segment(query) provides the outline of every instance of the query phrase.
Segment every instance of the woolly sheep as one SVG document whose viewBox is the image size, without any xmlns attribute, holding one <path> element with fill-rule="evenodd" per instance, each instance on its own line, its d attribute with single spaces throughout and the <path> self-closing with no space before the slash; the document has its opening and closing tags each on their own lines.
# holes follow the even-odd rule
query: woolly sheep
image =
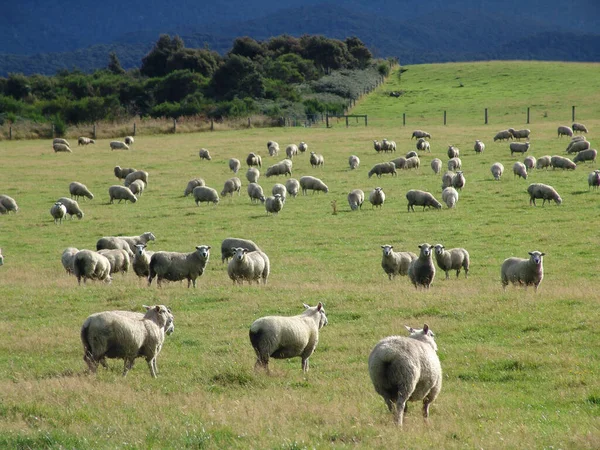
<svg viewBox="0 0 600 450">
<path fill-rule="evenodd" d="M 225 196 L 228 194 L 232 197 L 235 192 L 237 192 L 239 196 L 240 195 L 241 187 L 241 180 L 237 177 L 232 177 L 224 182 L 224 186 L 223 189 L 220 194 L 221 196 Z"/>
<path fill-rule="evenodd" d="M 360 160 L 358 156 L 354 155 L 351 155 L 348 161 L 350 169 L 353 170 L 358 168 L 360 164 Z"/>
<path fill-rule="evenodd" d="M 0 265 L 1 267 L 4 263 L 4 258 L 2 254 L 2 250 L 0 247 Z"/>
<path fill-rule="evenodd" d="M 249 153 L 246 159 L 246 162 L 249 167 L 253 167 L 254 166 L 262 168 L 262 158 L 258 155 L 252 152 L 250 153 Z"/>
<path fill-rule="evenodd" d="M 558 136 L 559 138 L 564 135 L 570 137 L 574 136 L 573 135 L 573 131 L 570 127 L 566 126 L 559 126 L 557 129 Z"/>
<path fill-rule="evenodd" d="M 502 141 L 503 140 L 507 140 L 507 141 L 512 138 L 512 135 L 510 131 L 506 130 L 503 130 L 499 132 L 494 136 L 494 142 L 498 140 Z"/>
<path fill-rule="evenodd" d="M 251 183 L 257 183 L 259 179 L 260 175 L 260 174 L 259 170 L 254 167 L 250 167 L 246 172 L 246 176 L 247 180 Z"/>
<path fill-rule="evenodd" d="M 125 186 L 114 185 L 109 188 L 109 195 L 110 199 L 109 203 L 113 204 L 115 199 L 119 200 L 119 204 L 123 199 L 127 203 L 128 199 L 131 203 L 135 203 L 137 201 L 137 197 L 133 194 L 129 188 Z"/>
<path fill-rule="evenodd" d="M 142 170 L 138 170 L 136 171 L 128 174 L 125 178 L 124 182 L 124 186 L 128 186 L 136 180 L 141 180 L 145 183 L 148 184 L 148 179 L 149 175 L 148 172 Z"/>
<path fill-rule="evenodd" d="M 1 213 L 6 214 L 12 211 L 16 213 L 20 210 L 15 200 L 11 197 L 7 195 L 0 195 L 0 204 L 3 208 L 5 210 Z"/>
<path fill-rule="evenodd" d="M 285 187 L 289 195 L 295 197 L 297 196 L 300 189 L 300 185 L 299 181 L 293 178 L 291 178 L 286 181 Z"/>
<path fill-rule="evenodd" d="M 128 246 L 131 253 L 128 254 L 132 257 L 136 250 L 136 246 L 140 244 L 146 244 L 151 241 L 156 241 L 155 235 L 151 232 L 144 232 L 143 234 L 135 236 L 119 236 L 118 239 L 126 243 Z M 106 248 L 122 248 L 120 247 L 103 247 Z M 98 248 L 98 242 L 97 245 Z"/>
<path fill-rule="evenodd" d="M 104 249 L 97 252 L 104 256 L 109 260 L 110 266 L 110 274 L 121 272 L 123 275 L 128 272 L 131 265 L 131 260 L 129 256 L 128 252 L 122 249 Z"/>
<path fill-rule="evenodd" d="M 69 186 L 69 190 L 71 197 L 75 197 L 76 201 L 80 197 L 88 198 L 93 200 L 94 196 L 84 184 L 77 182 L 72 182 Z"/>
<path fill-rule="evenodd" d="M 533 156 L 528 156 L 524 159 L 523 163 L 528 171 L 531 170 L 533 170 L 536 166 L 537 161 L 535 157 Z"/>
<path fill-rule="evenodd" d="M 239 247 L 247 249 L 249 251 L 260 251 L 261 249 L 253 241 L 245 239 L 239 238 L 227 238 L 222 241 L 221 248 L 221 253 L 222 263 L 223 263 L 230 258 L 235 254 L 234 249 L 235 248 Z"/>
<path fill-rule="evenodd" d="M 526 259 L 516 257 L 512 257 L 505 259 L 501 267 L 501 282 L 504 291 L 509 283 L 527 286 L 533 285 L 536 293 L 543 278 L 543 256 L 546 254 L 538 251 L 529 252 L 530 257 Z"/>
<path fill-rule="evenodd" d="M 359 189 L 354 189 L 348 194 L 347 199 L 350 207 L 353 211 L 358 209 L 362 209 L 362 205 L 364 201 L 365 195 L 363 191 Z"/>
<path fill-rule="evenodd" d="M 439 174 L 439 173 L 441 170 L 442 165 L 442 161 L 438 158 L 434 158 L 431 162 L 431 167 L 435 174 Z"/>
<path fill-rule="evenodd" d="M 590 149 L 591 145 L 589 141 L 585 140 L 585 138 L 583 139 L 573 140 L 571 141 L 566 149 L 566 153 L 576 153 L 585 150 Z"/>
<path fill-rule="evenodd" d="M 491 167 L 491 172 L 493 176 L 496 181 L 499 181 L 504 171 L 504 166 L 499 162 L 495 162 Z"/>
<path fill-rule="evenodd" d="M 277 156 L 277 155 L 279 151 L 279 144 L 276 142 L 272 141 L 268 141 L 267 146 L 268 151 L 270 156 Z"/>
<path fill-rule="evenodd" d="M 138 277 L 147 279 L 149 272 L 149 266 L 151 258 L 154 253 L 155 252 L 146 250 L 147 245 L 142 243 L 135 245 L 134 259 L 130 262 L 134 272 Z"/>
<path fill-rule="evenodd" d="M 111 283 L 110 270 L 111 266 L 109 260 L 104 255 L 88 250 L 81 250 L 76 253 L 73 259 L 73 273 L 76 277 L 79 285 L 82 279 L 86 283 L 87 279 L 104 281 L 106 283 Z"/>
<path fill-rule="evenodd" d="M 458 157 L 454 157 L 450 159 L 449 160 L 447 166 L 448 167 L 448 171 L 454 171 L 462 168 L 462 162 L 460 158 Z"/>
<path fill-rule="evenodd" d="M 484 152 L 485 148 L 485 144 L 481 141 L 480 140 L 476 140 L 474 146 L 474 151 L 479 154 Z"/>
<path fill-rule="evenodd" d="M 430 152 L 430 143 L 426 140 L 423 138 L 419 138 L 416 143 L 416 149 L 419 151 L 423 151 Z"/>
<path fill-rule="evenodd" d="M 423 206 L 423 212 L 426 207 L 433 207 L 436 209 L 441 209 L 441 205 L 439 201 L 437 201 L 431 193 L 425 191 L 419 190 L 410 190 L 406 193 L 406 197 L 408 201 L 408 212 L 413 211 L 414 213 L 414 205 Z"/>
<path fill-rule="evenodd" d="M 458 148 L 451 145 L 448 148 L 447 155 L 448 153 L 448 158 L 450 159 L 458 157 L 460 152 Z"/>
<path fill-rule="evenodd" d="M 287 159 L 277 163 L 273 165 L 268 168 L 266 173 L 266 177 L 284 175 L 292 175 L 292 161 Z"/>
<path fill-rule="evenodd" d="M 74 258 L 77 253 L 79 249 L 72 247 L 67 247 L 63 252 L 61 256 L 61 262 L 68 275 L 69 274 L 73 274 L 74 268 Z"/>
<path fill-rule="evenodd" d="M 68 145 L 59 143 L 55 143 L 57 144 L 53 144 L 53 149 L 55 153 L 58 152 L 67 152 L 71 153 L 72 151 Z"/>
<path fill-rule="evenodd" d="M 551 157 L 551 165 L 553 169 L 557 168 L 561 168 L 564 170 L 574 170 L 576 169 L 576 165 L 573 161 L 568 158 L 556 155 Z"/>
<path fill-rule="evenodd" d="M 382 151 L 382 147 L 380 142 L 378 140 L 374 140 L 373 142 L 373 146 L 376 152 L 378 153 Z"/>
<path fill-rule="evenodd" d="M 272 195 L 280 194 L 279 195 L 283 198 L 281 199 L 285 202 L 287 194 L 287 191 L 286 186 L 282 185 L 284 184 L 277 183 L 273 185 L 272 190 Z"/>
<path fill-rule="evenodd" d="M 303 373 L 309 372 L 309 358 L 315 350 L 318 343 L 320 329 L 328 324 L 328 322 L 323 305 L 320 301 L 317 306 L 311 307 L 304 304 L 305 311 L 299 315 L 290 317 L 280 316 L 266 316 L 258 319 L 252 323 L 249 332 L 250 341 L 255 351 L 257 358 L 254 369 L 263 368 L 269 373 L 269 358 L 275 358 L 280 359 L 301 356 Z"/>
<path fill-rule="evenodd" d="M 584 124 L 578 123 L 573 123 L 571 129 L 572 127 L 572 131 L 575 132 L 580 131 L 578 132 L 588 133 L 588 130 Z"/>
<path fill-rule="evenodd" d="M 203 148 L 202 147 L 199 151 L 199 158 L 201 159 L 205 159 L 210 161 L 212 159 L 210 154 L 208 150 Z"/>
<path fill-rule="evenodd" d="M 592 186 L 595 190 L 596 189 L 600 186 L 600 170 L 595 170 L 588 175 L 588 191 Z"/>
<path fill-rule="evenodd" d="M 442 244 L 437 244 L 434 246 L 435 252 L 435 256 L 438 267 L 446 273 L 446 279 L 449 279 L 449 270 L 456 270 L 456 276 L 458 279 L 461 269 L 464 269 L 465 273 L 465 278 L 468 278 L 468 274 L 470 262 L 469 254 L 465 248 L 454 248 L 447 250 L 445 248 Z"/>
<path fill-rule="evenodd" d="M 190 253 L 168 252 L 162 251 L 156 252 L 152 255 L 149 267 L 148 286 L 150 286 L 154 278 L 157 277 L 157 284 L 160 288 L 163 280 L 172 281 L 180 281 L 184 279 L 188 279 L 188 289 L 192 285 L 196 289 L 196 279 L 203 274 L 209 259 L 211 246 L 202 245 L 196 247 L 195 251 Z"/>
<path fill-rule="evenodd" d="M 303 153 L 307 151 L 308 149 L 308 145 L 304 142 L 300 142 L 298 145 L 298 151 L 301 153 Z"/>
<path fill-rule="evenodd" d="M 414 130 L 412 134 L 411 139 L 414 138 L 416 139 L 421 138 L 431 138 L 431 135 L 428 133 L 424 131 L 420 130 Z"/>
<path fill-rule="evenodd" d="M 524 138 L 528 139 L 531 132 L 529 129 L 516 130 L 512 128 L 507 129 L 511 134 L 514 139 L 521 140 L 519 139 Z"/>
<path fill-rule="evenodd" d="M 111 141 L 109 145 L 111 150 L 129 150 L 129 146 L 124 142 L 118 141 Z"/>
<path fill-rule="evenodd" d="M 399 157 L 389 162 L 392 162 L 397 170 L 402 170 L 408 168 L 406 167 L 407 163 L 407 159 L 404 157 Z"/>
<path fill-rule="evenodd" d="M 136 180 L 135 180 L 128 186 L 133 194 L 137 196 L 141 196 L 142 195 L 146 185 L 145 184 L 142 180 L 138 179 Z"/>
<path fill-rule="evenodd" d="M 446 171 L 442 177 L 442 189 L 449 187 L 453 186 L 452 185 L 453 180 L 456 174 L 454 172 L 450 171 Z"/>
<path fill-rule="evenodd" d="M 295 144 L 291 144 L 286 147 L 286 158 L 291 159 L 298 154 L 298 146 Z"/>
<path fill-rule="evenodd" d="M 397 275 L 406 276 L 411 262 L 417 258 L 417 255 L 412 252 L 395 252 L 392 245 L 381 245 L 382 251 L 382 258 L 381 265 L 384 271 L 388 276 L 389 280 L 391 280 Z"/>
<path fill-rule="evenodd" d="M 533 183 L 529 185 L 527 190 L 530 196 L 530 205 L 532 204 L 536 207 L 535 199 L 543 199 L 543 207 L 546 201 L 554 200 L 557 205 L 559 205 L 562 203 L 562 199 L 554 188 L 548 185 L 540 183 Z"/>
<path fill-rule="evenodd" d="M 528 151 L 530 147 L 530 143 L 528 142 L 524 143 L 516 142 L 511 142 L 510 145 L 511 156 L 515 153 L 524 153 Z"/>
<path fill-rule="evenodd" d="M 66 217 L 67 211 L 65 206 L 60 202 L 55 202 L 52 206 L 50 210 L 50 213 L 54 220 L 55 225 L 56 224 L 60 224 L 62 223 L 62 219 Z"/>
<path fill-rule="evenodd" d="M 259 250 L 254 251 L 241 247 L 237 247 L 232 249 L 234 253 L 228 265 L 228 276 L 233 282 L 241 285 L 246 280 L 250 285 L 254 281 L 259 285 L 262 278 L 263 284 L 267 284 L 267 279 L 270 272 L 270 263 L 269 259 L 265 253 Z"/>
<path fill-rule="evenodd" d="M 421 286 L 428 290 L 434 279 L 436 270 L 432 260 L 432 248 L 430 244 L 425 243 L 420 245 L 419 246 L 420 252 L 418 258 L 411 262 L 408 271 L 408 276 L 415 288 Z"/>
<path fill-rule="evenodd" d="M 299 179 L 300 186 L 302 190 L 303 195 L 306 195 L 307 190 L 312 190 L 314 195 L 314 191 L 321 191 L 327 194 L 329 190 L 327 186 L 323 181 L 318 178 L 310 176 L 304 176 Z"/>
<path fill-rule="evenodd" d="M 382 188 L 381 187 L 377 187 L 370 193 L 369 198 L 369 200 L 372 205 L 372 209 L 373 208 L 377 206 L 382 207 L 385 201 L 385 194 Z"/>
<path fill-rule="evenodd" d="M 235 158 L 231 158 L 230 160 L 229 158 L 229 169 L 235 174 L 237 174 L 241 166 L 241 164 L 239 160 Z"/>
<path fill-rule="evenodd" d="M 386 152 L 395 152 L 396 150 L 396 142 L 394 141 L 388 141 L 387 139 L 383 139 L 381 143 L 381 149 Z"/>
<path fill-rule="evenodd" d="M 442 385 L 442 369 L 437 353 L 437 346 L 434 340 L 434 334 L 425 323 L 422 330 L 405 326 L 410 333 L 409 337 L 399 336 L 389 336 L 378 342 L 371 352 L 368 360 L 369 374 L 376 392 L 382 396 L 387 407 L 394 415 L 394 420 L 398 426 L 402 426 L 406 406 L 408 401 L 423 401 L 423 415 L 426 420 L 429 415 L 429 406 L 439 395 Z"/>
<path fill-rule="evenodd" d="M 104 249 L 122 249 L 126 251 L 131 259 L 134 255 L 134 251 L 131 250 L 129 243 L 120 237 L 112 236 L 107 236 L 99 239 L 96 244 L 96 250 L 98 251 Z"/>
<path fill-rule="evenodd" d="M 66 213 L 70 216 L 71 220 L 73 215 L 76 215 L 78 219 L 82 219 L 84 217 L 84 213 L 80 208 L 77 201 L 71 199 L 66 197 L 61 197 L 56 201 L 63 204 L 66 209 Z"/>
<path fill-rule="evenodd" d="M 595 161 L 597 157 L 597 150 L 593 149 L 587 149 L 589 150 L 584 150 L 578 153 L 573 160 L 574 163 L 577 163 L 586 161 L 590 161 L 595 162 Z"/>
<path fill-rule="evenodd" d="M 413 151 L 409 151 L 405 156 L 405 159 L 408 159 L 414 157 L 418 157 L 418 156 L 417 152 Z"/>
<path fill-rule="evenodd" d="M 184 192 L 184 196 L 188 197 L 187 196 L 192 193 L 194 188 L 198 186 L 205 186 L 205 181 L 201 178 L 196 178 L 189 181 Z"/>
<path fill-rule="evenodd" d="M 95 144 L 95 140 L 87 137 L 79 137 L 78 140 L 78 146 L 85 146 L 91 144 Z"/>
<path fill-rule="evenodd" d="M 130 145 L 132 145 L 134 143 L 134 139 L 133 136 L 126 136 L 124 139 L 125 144 Z"/>
<path fill-rule="evenodd" d="M 90 372 L 95 373 L 99 364 L 106 365 L 105 358 L 120 358 L 124 359 L 123 377 L 133 367 L 135 359 L 140 356 L 145 358 L 148 364 L 151 376 L 156 379 L 158 373 L 156 360 L 164 342 L 165 333 L 170 334 L 174 328 L 173 324 L 174 318 L 169 308 L 163 305 L 155 306 L 144 306 L 146 312 L 141 319 L 137 314 L 126 311 L 108 311 L 90 315 L 83 323 L 80 334 L 84 350 L 84 360 L 87 364 Z"/>
<path fill-rule="evenodd" d="M 385 162 L 383 163 L 379 163 L 374 165 L 368 173 L 368 177 L 371 178 L 373 174 L 376 174 L 379 179 L 382 174 L 387 174 L 391 173 L 393 176 L 397 175 L 395 163 L 391 162 Z"/>
<path fill-rule="evenodd" d="M 67 146 L 70 147 L 70 144 L 66 139 L 62 138 L 54 138 L 53 141 L 53 145 L 56 144 L 62 144 Z"/>
<path fill-rule="evenodd" d="M 463 171 L 457 171 L 453 178 L 452 179 L 452 185 L 455 189 L 462 190 L 466 183 L 466 179 L 465 179 Z"/>
<path fill-rule="evenodd" d="M 541 169 L 551 167 L 551 156 L 547 155 L 544 156 L 539 158 L 536 163 L 536 169 Z"/>
<path fill-rule="evenodd" d="M 276 194 L 273 196 L 265 198 L 265 205 L 266 213 L 277 214 L 282 210 L 284 204 L 284 200 L 280 194 Z"/>
<path fill-rule="evenodd" d="M 125 179 L 129 174 L 137 171 L 136 169 L 132 168 L 122 168 L 119 166 L 115 166 L 114 171 L 115 176 L 120 179 Z"/>
<path fill-rule="evenodd" d="M 212 203 L 215 205 L 219 204 L 220 199 L 218 194 L 216 190 L 210 187 L 206 186 L 198 186 L 193 189 L 194 200 L 197 206 L 202 202 Z"/>
<path fill-rule="evenodd" d="M 521 178 L 526 179 L 528 175 L 526 166 L 522 163 L 518 161 L 514 163 L 513 167 L 513 171 L 514 177 L 520 176 Z"/>
<path fill-rule="evenodd" d="M 319 167 L 323 167 L 324 163 L 324 159 L 322 155 L 321 154 L 317 154 L 314 152 L 310 152 L 310 163 L 313 168 Z"/>
<path fill-rule="evenodd" d="M 260 201 L 261 203 L 265 203 L 265 198 L 262 187 L 256 183 L 249 183 L 248 187 L 247 188 L 247 192 L 253 204 L 256 201 Z"/>
<path fill-rule="evenodd" d="M 443 202 L 447 205 L 448 208 L 452 208 L 455 207 L 456 203 L 458 202 L 459 196 L 458 191 L 454 188 L 450 186 L 445 188 L 444 188 L 442 192 L 442 198 Z"/>
</svg>

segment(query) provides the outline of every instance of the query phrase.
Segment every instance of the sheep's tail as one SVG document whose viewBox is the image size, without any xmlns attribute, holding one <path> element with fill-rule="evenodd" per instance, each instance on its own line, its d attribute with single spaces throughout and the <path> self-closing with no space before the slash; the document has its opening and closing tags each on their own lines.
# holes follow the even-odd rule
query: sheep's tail
<svg viewBox="0 0 600 450">
<path fill-rule="evenodd" d="M 73 272 L 75 276 L 79 279 L 81 277 L 85 275 L 86 262 L 85 259 L 76 255 L 73 262 Z"/>
<path fill-rule="evenodd" d="M 259 327 L 258 329 L 254 329 L 252 326 L 249 331 L 249 337 L 252 345 L 257 355 L 261 355 L 260 354 L 259 350 L 263 335 L 263 330 Z"/>
<path fill-rule="evenodd" d="M 150 261 L 148 269 L 149 273 L 148 278 L 148 286 L 150 286 L 152 282 L 152 281 L 157 274 L 155 268 L 157 261 L 155 258 L 151 258 Z"/>
<path fill-rule="evenodd" d="M 89 322 L 87 319 L 82 326 L 80 335 L 82 344 L 83 344 L 84 354 L 83 359 L 88 363 L 93 360 L 92 356 L 93 356 L 89 339 Z"/>
</svg>

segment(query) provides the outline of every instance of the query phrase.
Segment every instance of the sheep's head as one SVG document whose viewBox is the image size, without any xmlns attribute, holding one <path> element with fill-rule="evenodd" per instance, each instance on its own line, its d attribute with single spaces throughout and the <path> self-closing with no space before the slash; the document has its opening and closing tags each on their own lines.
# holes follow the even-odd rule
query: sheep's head
<svg viewBox="0 0 600 450">
<path fill-rule="evenodd" d="M 303 304 L 304 308 L 306 309 L 305 314 L 311 314 L 315 312 L 316 311 L 319 315 L 319 320 L 318 327 L 319 329 L 328 324 L 328 321 L 322 302 L 319 302 L 317 306 L 313 307 L 311 307 L 307 304 Z"/>
<path fill-rule="evenodd" d="M 427 258 L 431 257 L 431 245 L 427 243 L 426 243 L 419 245 L 421 255 L 427 257 Z"/>
<path fill-rule="evenodd" d="M 441 244 L 437 244 L 434 246 L 435 252 L 435 253 L 439 255 L 443 254 L 445 247 Z"/>
<path fill-rule="evenodd" d="M 155 241 L 155 235 L 151 232 L 145 232 L 141 237 L 147 241 Z"/>
<path fill-rule="evenodd" d="M 141 256 L 144 254 L 144 250 L 146 247 L 146 245 L 144 244 L 139 244 L 135 245 L 136 249 L 135 253 L 140 256 Z"/>
<path fill-rule="evenodd" d="M 202 245 L 200 246 L 196 246 L 197 253 L 198 253 L 201 258 L 208 260 L 210 254 L 210 250 L 211 246 Z"/>
<path fill-rule="evenodd" d="M 390 256 L 393 252 L 393 246 L 391 245 L 381 245 L 381 247 L 383 250 L 383 255 L 386 256 Z"/>
<path fill-rule="evenodd" d="M 84 213 L 81 211 L 80 211 L 76 213 L 76 216 L 79 218 L 77 219 L 82 219 L 84 217 Z"/>
<path fill-rule="evenodd" d="M 544 257 L 545 253 L 537 251 L 531 251 L 533 252 L 529 252 L 530 257 L 530 261 L 534 263 L 536 265 L 541 265 L 543 260 L 543 255 Z"/>
<path fill-rule="evenodd" d="M 145 319 L 149 319 L 153 321 L 169 335 L 174 332 L 174 317 L 169 307 L 162 305 L 149 306 L 143 305 L 146 310 L 144 317 Z"/>
<path fill-rule="evenodd" d="M 438 349 L 434 339 L 435 335 L 431 329 L 429 328 L 427 324 L 424 324 L 424 329 L 415 329 L 411 327 L 405 325 L 405 327 L 408 331 L 410 333 L 409 337 L 430 344 L 437 353 Z"/>
</svg>

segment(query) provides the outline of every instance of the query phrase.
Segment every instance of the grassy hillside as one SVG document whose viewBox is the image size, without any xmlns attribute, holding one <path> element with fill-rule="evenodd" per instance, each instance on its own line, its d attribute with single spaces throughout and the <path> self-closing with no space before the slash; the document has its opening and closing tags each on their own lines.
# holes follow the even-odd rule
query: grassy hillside
<svg viewBox="0 0 600 450">
<path fill-rule="evenodd" d="M 6 262 L 0 269 L 0 296 L 5 314 L 0 324 L 0 446 L 8 448 L 316 448 L 356 446 L 367 448 L 600 448 L 599 334 L 597 324 L 597 255 L 600 191 L 587 189 L 587 175 L 597 165 L 583 164 L 574 171 L 533 171 L 527 180 L 513 179 L 511 165 L 522 157 L 510 156 L 507 143 L 492 142 L 496 130 L 522 124 L 513 112 L 484 126 L 467 115 L 472 105 L 485 103 L 492 111 L 520 109 L 528 100 L 549 99 L 569 107 L 574 97 L 555 89 L 560 83 L 532 78 L 518 92 L 532 92 L 527 98 L 509 96 L 505 76 L 494 76 L 470 98 L 450 96 L 486 79 L 477 73 L 508 71 L 509 63 L 465 65 L 410 66 L 401 86 L 390 82 L 382 91 L 405 89 L 408 93 L 399 99 L 375 95 L 360 102 L 356 110 L 369 113 L 369 127 L 335 125 L 332 129 L 268 129 L 144 137 L 138 136 L 131 152 L 110 152 L 107 139 L 69 154 L 54 154 L 48 141 L 2 142 L 3 168 L 0 191 L 18 200 L 20 213 L 0 216 L 0 243 Z M 195 291 L 178 282 L 149 288 L 132 274 L 115 276 L 111 285 L 91 283 L 81 287 L 61 267 L 60 254 L 68 246 L 93 249 L 100 236 L 140 234 L 151 230 L 157 237 L 150 249 L 188 252 L 201 243 L 213 246 L 211 260 Z M 401 432 L 368 379 L 367 358 L 374 345 L 385 336 L 404 333 L 404 324 L 419 327 L 425 322 L 435 331 L 444 375 L 443 390 L 432 408 L 428 427 L 421 421 L 419 404 L 411 403 Z M 80 326 L 90 313 L 112 309 L 140 310 L 142 304 L 167 304 L 174 310 L 176 330 L 166 341 L 158 361 L 159 379 L 152 379 L 142 358 L 123 380 L 121 361 L 109 361 L 110 369 L 86 376 L 79 337 Z M 272 138 L 282 146 L 303 141 L 326 158 L 324 169 L 311 169 L 307 153 L 294 159 L 294 178 L 315 174 L 327 183 L 331 192 L 288 199 L 279 216 L 267 216 L 262 205 L 251 204 L 246 194 L 245 165 L 238 175 L 243 181 L 242 196 L 224 199 L 216 206 L 197 206 L 182 194 L 189 179 L 200 176 L 219 191 L 230 174 L 227 162 L 231 156 L 244 161 L 249 151 L 261 153 L 264 163 L 260 183 L 267 193 L 278 179 L 264 177 L 265 167 L 282 158 L 268 158 L 265 143 Z M 254 319 L 269 314 L 293 315 L 322 300 L 329 319 L 305 377 L 298 359 L 272 361 L 272 376 L 253 372 L 254 358 L 247 331 Z M 445 278 L 439 270 L 430 291 L 416 291 L 405 277 L 389 282 L 380 265 L 382 243 L 413 252 L 423 241 L 468 249 L 472 262 L 469 278 Z M 456 209 L 407 212 L 405 194 L 408 189 L 426 189 L 440 199 L 441 176 L 432 173 L 429 162 L 436 156 L 446 163 L 448 142 L 459 147 L 467 182 Z M 220 242 L 227 236 L 246 237 L 258 243 L 271 258 L 272 270 L 267 286 L 232 286 L 220 259 Z M 432 151 L 421 155 L 422 168 L 379 179 L 366 177 L 371 165 L 393 158 L 373 151 L 372 139 L 386 137 L 397 141 L 396 158 L 415 147 L 409 136 L 413 127 L 430 131 Z M 545 277 L 538 292 L 510 287 L 503 293 L 499 280 L 500 264 L 509 256 L 525 257 L 532 250 L 545 251 Z M 107 187 L 117 183 L 112 170 L 116 164 L 150 172 L 148 188 L 136 204 L 108 204 Z M 83 181 L 97 197 L 80 203 L 86 217 L 55 226 L 48 212 L 54 200 L 67 194 L 69 182 Z M 556 125 L 569 122 L 571 112 L 532 121 L 531 155 L 563 154 L 568 141 L 555 137 Z M 351 212 L 345 198 L 350 189 L 361 188 L 367 194 L 377 185 L 388 195 L 384 208 Z M 526 189 L 531 181 L 552 184 L 563 197 L 563 205 L 530 206 Z M 575 97 L 594 144 L 600 124 L 595 90 Z M 445 127 L 433 120 L 443 104 L 464 112 Z M 398 121 L 405 100 L 413 101 L 409 117 L 423 115 L 404 129 Z M 494 182 L 488 168 L 498 160 L 507 168 L 501 181 Z M 347 161 L 351 153 L 361 157 L 360 169 L 349 171 Z M 488 147 L 480 156 L 472 151 L 474 139 L 482 139 Z M 199 147 L 210 149 L 213 161 L 199 161 Z M 579 69 L 582 65 L 546 65 L 547 70 Z M 453 88 L 458 67 L 462 69 L 464 88 Z M 519 64 L 524 73 L 536 71 L 537 64 Z M 339 213 L 331 214 L 334 199 Z"/>
</svg>

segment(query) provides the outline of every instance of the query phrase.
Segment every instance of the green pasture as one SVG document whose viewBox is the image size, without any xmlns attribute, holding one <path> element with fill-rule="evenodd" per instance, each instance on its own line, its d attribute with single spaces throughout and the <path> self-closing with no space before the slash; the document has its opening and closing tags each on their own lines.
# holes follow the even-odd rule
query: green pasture
<svg viewBox="0 0 600 450">
<path fill-rule="evenodd" d="M 506 142 L 492 142 L 497 130 L 530 127 L 532 156 L 564 154 L 568 140 L 556 138 L 556 126 L 570 123 L 571 105 L 576 104 L 595 148 L 600 127 L 599 82 L 590 75 L 599 65 L 499 62 L 408 67 L 399 85 L 395 75 L 370 96 L 359 101 L 354 112 L 369 114 L 369 127 L 334 122 L 332 129 L 278 128 L 137 137 L 131 151 L 110 151 L 107 139 L 83 148 L 72 142 L 73 154 L 53 153 L 51 141 L 1 141 L 0 193 L 14 197 L 20 206 L 19 214 L 0 215 L 0 246 L 6 262 L 0 269 L 0 300 L 4 314 L 0 326 L 0 448 L 155 448 L 578 448 L 600 448 L 600 352 L 598 270 L 600 191 L 588 189 L 587 177 L 597 164 L 580 164 L 575 171 L 532 170 L 527 180 L 513 178 L 512 165 L 524 156 L 511 156 Z M 196 289 L 187 289 L 185 282 L 150 287 L 132 273 L 115 276 L 111 285 L 90 282 L 81 286 L 61 268 L 60 255 L 66 247 L 94 249 L 98 238 L 109 235 L 139 235 L 149 230 L 157 236 L 149 249 L 188 252 L 203 244 L 212 246 L 211 260 Z M 402 431 L 394 426 L 391 415 L 371 385 L 367 369 L 368 353 L 382 337 L 405 333 L 404 324 L 420 328 L 425 322 L 435 331 L 445 380 L 440 395 L 431 407 L 428 425 L 422 421 L 419 403 L 410 403 Z M 113 360 L 95 376 L 87 375 L 78 331 L 88 314 L 113 309 L 141 310 L 141 304 L 166 304 L 174 311 L 176 332 L 167 338 L 158 360 L 159 376 L 153 380 L 142 358 L 123 380 L 122 361 Z M 293 315 L 320 301 L 324 302 L 330 324 L 320 331 L 320 342 L 310 361 L 310 373 L 303 375 L 299 358 L 271 361 L 272 375 L 253 371 L 255 358 L 247 333 L 254 319 L 270 314 Z M 311 169 L 308 153 L 293 159 L 293 177 L 316 175 L 329 186 L 329 193 L 288 198 L 280 215 L 268 217 L 262 204 L 252 204 L 246 195 L 245 158 L 250 151 L 263 155 L 260 183 L 267 194 L 282 177 L 265 179 L 266 167 L 283 158 L 285 145 L 302 141 L 326 159 L 323 169 Z M 415 290 L 406 277 L 389 281 L 381 267 L 381 244 L 416 252 L 422 242 L 468 249 L 472 262 L 468 279 L 437 273 L 430 291 Z M 253 239 L 270 256 L 272 269 L 267 285 L 233 286 L 220 259 L 220 241 L 229 236 Z M 455 209 L 407 211 L 405 195 L 409 189 L 424 189 L 441 199 L 441 175 L 434 175 L 429 164 L 437 156 L 446 165 L 448 144 L 458 146 L 467 183 Z M 538 292 L 510 286 L 504 293 L 500 283 L 500 266 L 507 256 L 526 257 L 531 250 L 545 251 L 545 276 Z M 190 178 L 200 177 L 219 191 L 232 174 L 227 167 L 231 156 L 241 160 L 242 195 L 198 207 L 182 194 Z M 410 133 L 418 127 L 431 133 L 431 153 L 421 154 L 421 169 L 369 179 L 366 172 L 376 163 L 390 160 L 416 148 Z M 112 173 L 115 165 L 149 171 L 148 187 L 136 204 L 108 204 L 108 187 L 119 182 Z M 71 181 L 84 182 L 96 197 L 80 203 L 86 217 L 55 225 L 48 211 L 55 200 L 66 195 Z M 388 197 L 382 209 L 372 209 L 367 200 L 361 211 L 351 212 L 345 197 L 355 187 L 368 192 L 380 185 Z M 526 188 L 532 182 L 552 184 L 562 197 L 563 205 L 530 206 Z M 468 115 L 473 106 L 504 112 L 485 125 Z M 384 138 L 397 141 L 396 155 L 376 154 L 371 141 Z M 490 166 L 499 160 L 506 168 L 499 183 L 491 177 Z M 280 142 L 280 157 L 270 158 L 265 148 L 268 140 Z M 521 116 L 526 105 L 540 105 L 528 126 Z M 437 119 L 445 106 L 457 116 L 444 127 Z M 347 158 L 353 153 L 361 159 L 360 169 L 349 171 Z M 474 139 L 484 140 L 487 149 L 479 156 L 473 152 Z M 198 151 L 202 147 L 210 150 L 213 161 L 200 161 Z M 385 97 L 383 91 L 406 89 L 402 98 Z M 405 128 L 400 121 L 405 110 L 411 119 Z"/>
</svg>

